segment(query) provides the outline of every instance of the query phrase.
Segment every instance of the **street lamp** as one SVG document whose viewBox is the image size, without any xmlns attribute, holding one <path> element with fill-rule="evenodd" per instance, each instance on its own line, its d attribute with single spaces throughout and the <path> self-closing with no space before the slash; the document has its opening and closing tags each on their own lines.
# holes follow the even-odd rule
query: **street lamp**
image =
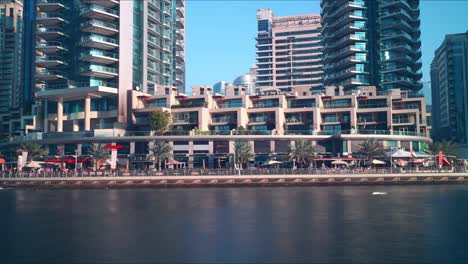
<svg viewBox="0 0 468 264">
<path fill-rule="evenodd" d="M 74 169 L 75 173 L 75 177 L 77 174 L 77 165 L 78 161 L 77 163 L 78 159 L 78 149 L 75 149 L 75 157 L 74 155 L 75 159 L 75 167 Z"/>
</svg>

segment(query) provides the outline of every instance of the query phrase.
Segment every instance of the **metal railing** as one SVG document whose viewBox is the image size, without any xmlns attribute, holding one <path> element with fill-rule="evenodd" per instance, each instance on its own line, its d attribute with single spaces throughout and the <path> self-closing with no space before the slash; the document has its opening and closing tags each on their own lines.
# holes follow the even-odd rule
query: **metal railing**
<svg viewBox="0 0 468 264">
<path fill-rule="evenodd" d="M 90 170 L 69 170 L 55 169 L 57 170 L 47 169 L 24 171 L 9 170 L 7 171 L 0 171 L 0 178 L 6 179 L 11 178 L 59 178 L 78 177 L 82 178 L 93 177 L 159 177 L 164 176 L 168 177 L 175 176 L 254 176 L 282 175 L 295 176 L 310 176 L 312 175 L 329 177 L 335 175 L 347 175 L 351 176 L 380 175 L 383 177 L 390 174 L 399 174 L 403 176 L 416 176 L 421 173 L 431 173 L 440 174 L 440 176 L 449 176 L 453 173 L 468 173 L 468 168 L 464 166 L 446 167 L 440 168 L 436 166 L 425 167 L 421 166 L 409 166 L 404 168 L 398 167 L 389 168 L 391 167 L 374 168 L 370 167 L 348 168 L 300 168 L 296 169 L 290 168 L 277 168 L 259 167 L 243 169 L 242 170 L 231 168 L 210 169 L 196 168 L 168 169 L 159 170 L 155 169 L 151 169 L 141 170 L 137 169 L 123 170 L 96 170 L 98 171 Z"/>
</svg>

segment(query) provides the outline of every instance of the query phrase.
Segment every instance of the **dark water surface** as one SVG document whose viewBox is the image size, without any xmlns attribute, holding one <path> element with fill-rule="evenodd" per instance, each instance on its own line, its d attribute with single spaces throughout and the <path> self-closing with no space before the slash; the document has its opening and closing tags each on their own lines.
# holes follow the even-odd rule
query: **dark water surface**
<svg viewBox="0 0 468 264">
<path fill-rule="evenodd" d="M 169 262 L 329 262 L 362 263 L 434 262 L 443 263 L 468 262 L 468 185 L 446 186 L 285 187 L 269 188 L 148 189 L 118 190 L 0 190 L 0 263 L 140 263 Z M 385 196 L 372 196 L 373 191 L 388 192 Z"/>
</svg>

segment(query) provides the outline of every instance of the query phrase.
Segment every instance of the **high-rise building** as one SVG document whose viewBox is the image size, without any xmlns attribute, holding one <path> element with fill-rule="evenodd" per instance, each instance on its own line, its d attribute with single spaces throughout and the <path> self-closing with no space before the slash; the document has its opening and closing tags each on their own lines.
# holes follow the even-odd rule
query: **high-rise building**
<svg viewBox="0 0 468 264">
<path fill-rule="evenodd" d="M 90 131 L 100 128 L 116 128 L 131 122 L 128 108 L 127 95 L 129 90 L 136 90 L 151 94 L 155 93 L 157 86 L 171 86 L 183 91 L 185 86 L 185 0 L 175 0 L 122 1 L 114 0 L 37 0 L 36 33 L 36 82 L 38 111 L 41 121 L 36 126 L 45 132 L 65 132 Z"/>
<path fill-rule="evenodd" d="M 223 95 L 225 94 L 225 87 L 227 83 L 225 81 L 221 81 L 216 83 L 213 85 L 213 93 L 215 94 L 217 93 Z"/>
<path fill-rule="evenodd" d="M 292 91 L 298 88 L 306 88 L 320 92 L 323 88 L 322 71 L 323 66 L 322 61 L 321 27 L 320 20 L 320 15 L 312 14 L 293 16 L 275 17 L 270 9 L 257 10 L 258 33 L 257 36 L 256 52 L 257 56 L 256 89 L 260 91 L 267 89 L 278 89 L 282 91 Z"/>
<path fill-rule="evenodd" d="M 397 88 L 418 91 L 423 87 L 420 81 L 422 77 L 421 68 L 420 14 L 419 5 L 419 0 L 321 0 L 324 54 L 324 82 L 326 86 L 342 86 L 349 89 L 365 85 L 373 85 L 379 87 L 379 91 Z"/>
<path fill-rule="evenodd" d="M 464 33 L 447 35 L 441 45 L 435 52 L 435 56 L 431 65 L 432 111 L 433 138 L 441 140 L 452 140 L 462 144 L 468 144 L 468 47 L 468 32 Z"/>
<path fill-rule="evenodd" d="M 20 123 L 19 118 L 22 112 L 21 109 L 23 105 L 23 82 L 24 78 L 23 61 L 23 44 L 24 40 L 23 31 L 23 0 L 0 0 L 0 92 L 0 133 L 2 136 L 17 135 L 20 133 Z"/>
</svg>

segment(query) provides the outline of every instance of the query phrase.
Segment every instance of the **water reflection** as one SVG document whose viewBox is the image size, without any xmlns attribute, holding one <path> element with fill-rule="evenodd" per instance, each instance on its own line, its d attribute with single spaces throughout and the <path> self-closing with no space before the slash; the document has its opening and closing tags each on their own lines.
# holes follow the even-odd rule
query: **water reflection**
<svg viewBox="0 0 468 264">
<path fill-rule="evenodd" d="M 0 192 L 1 226 L 7 227 L 1 239 L 2 259 L 40 262 L 118 262 L 223 262 L 350 262 L 425 262 L 436 260 L 444 262 L 468 260 L 467 253 L 463 246 L 468 232 L 465 219 L 468 214 L 468 186 L 434 186 L 341 187 L 236 188 L 186 189 L 92 190 L 8 190 Z M 371 196 L 372 191 L 386 191 L 388 196 Z"/>
</svg>

